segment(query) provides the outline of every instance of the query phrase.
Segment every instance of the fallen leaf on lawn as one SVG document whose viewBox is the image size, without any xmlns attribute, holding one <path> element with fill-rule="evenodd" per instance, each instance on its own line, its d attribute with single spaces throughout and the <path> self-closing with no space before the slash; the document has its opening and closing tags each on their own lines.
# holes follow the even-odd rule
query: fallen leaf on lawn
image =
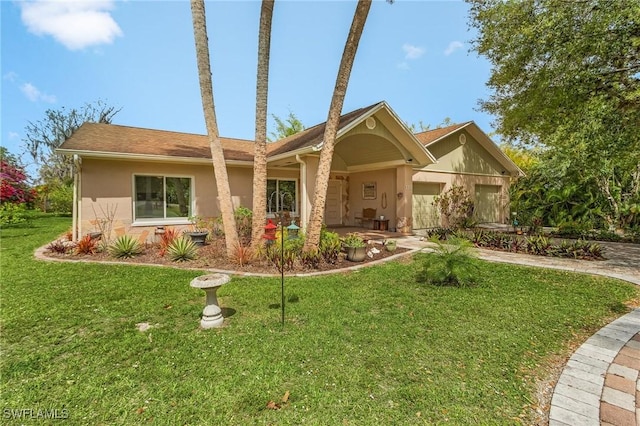
<svg viewBox="0 0 640 426">
<path fill-rule="evenodd" d="M 284 395 L 282 399 L 283 404 L 284 403 L 287 403 L 288 400 L 290 395 L 290 392 L 287 390 Z"/>
<path fill-rule="evenodd" d="M 141 414 L 145 411 L 147 407 L 139 407 L 136 411 L 136 413 L 140 415 Z"/>
<path fill-rule="evenodd" d="M 267 408 L 269 409 L 276 410 L 280 409 L 280 406 L 273 401 L 269 401 L 267 404 Z"/>
</svg>

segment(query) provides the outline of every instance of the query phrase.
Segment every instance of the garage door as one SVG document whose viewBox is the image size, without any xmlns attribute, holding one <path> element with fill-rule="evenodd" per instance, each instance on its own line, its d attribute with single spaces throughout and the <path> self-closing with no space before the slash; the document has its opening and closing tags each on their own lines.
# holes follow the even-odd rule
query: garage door
<svg viewBox="0 0 640 426">
<path fill-rule="evenodd" d="M 481 223 L 496 223 L 500 222 L 501 198 L 501 187 L 494 185 L 475 185 L 475 212 L 477 220 Z"/>
<path fill-rule="evenodd" d="M 413 189 L 412 209 L 413 213 L 413 229 L 419 229 L 430 228 L 439 226 L 437 212 L 435 206 L 433 206 L 434 197 L 440 194 L 441 190 L 441 183 L 413 182 Z"/>
</svg>

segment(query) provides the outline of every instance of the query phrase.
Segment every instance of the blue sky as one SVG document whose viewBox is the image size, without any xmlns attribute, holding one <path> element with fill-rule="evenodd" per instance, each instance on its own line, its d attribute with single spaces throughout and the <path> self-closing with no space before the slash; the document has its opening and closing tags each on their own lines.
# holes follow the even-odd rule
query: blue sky
<svg viewBox="0 0 640 426">
<path fill-rule="evenodd" d="M 0 1 L 1 23 L 1 143 L 13 153 L 20 154 L 27 122 L 42 120 L 47 109 L 72 108 L 100 99 L 122 110 L 113 118 L 116 124 L 193 133 L 205 133 L 197 74 L 190 8 L 188 0 L 160 1 L 30 1 Z M 383 1 L 375 1 L 371 9 L 356 58 L 343 111 L 347 112 L 385 99 L 406 123 L 438 125 L 448 116 L 453 122 L 475 121 L 486 133 L 492 132 L 490 115 L 478 111 L 478 100 L 489 96 L 486 85 L 491 65 L 470 50 L 470 42 L 476 35 L 468 26 L 468 6 L 462 1 L 399 0 L 391 5 Z M 269 113 L 285 118 L 291 110 L 308 127 L 325 121 L 340 59 L 355 7 L 355 1 L 277 0 L 274 10 L 269 89 Z M 254 135 L 255 90 L 259 1 L 207 1 L 206 6 L 217 118 L 221 136 L 251 139 Z M 273 131 L 274 123 L 270 118 L 268 131 Z"/>
</svg>

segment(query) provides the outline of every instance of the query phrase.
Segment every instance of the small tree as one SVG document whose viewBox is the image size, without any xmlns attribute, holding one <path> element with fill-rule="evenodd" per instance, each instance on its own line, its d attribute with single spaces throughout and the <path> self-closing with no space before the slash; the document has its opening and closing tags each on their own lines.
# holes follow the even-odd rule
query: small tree
<svg viewBox="0 0 640 426">
<path fill-rule="evenodd" d="M 283 120 L 283 119 L 273 113 L 272 116 L 276 124 L 276 130 L 270 133 L 269 141 L 276 141 L 300 132 L 306 129 L 304 125 L 293 112 L 289 111 L 287 118 Z"/>
<path fill-rule="evenodd" d="M 442 226 L 456 229 L 468 227 L 473 217 L 474 209 L 474 204 L 467 190 L 463 186 L 455 185 L 441 195 L 435 197 L 433 203 L 439 211 L 443 222 Z"/>
</svg>

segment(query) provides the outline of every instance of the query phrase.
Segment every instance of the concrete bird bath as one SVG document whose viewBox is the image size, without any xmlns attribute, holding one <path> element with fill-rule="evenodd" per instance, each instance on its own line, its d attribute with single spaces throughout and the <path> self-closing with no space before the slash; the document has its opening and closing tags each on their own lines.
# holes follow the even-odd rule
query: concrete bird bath
<svg viewBox="0 0 640 426">
<path fill-rule="evenodd" d="M 204 290 L 206 294 L 206 306 L 205 306 L 200 324 L 203 329 L 222 327 L 224 320 L 221 309 L 218 304 L 216 292 L 220 286 L 230 281 L 229 275 L 217 273 L 195 277 L 191 282 L 189 286 Z"/>
</svg>

